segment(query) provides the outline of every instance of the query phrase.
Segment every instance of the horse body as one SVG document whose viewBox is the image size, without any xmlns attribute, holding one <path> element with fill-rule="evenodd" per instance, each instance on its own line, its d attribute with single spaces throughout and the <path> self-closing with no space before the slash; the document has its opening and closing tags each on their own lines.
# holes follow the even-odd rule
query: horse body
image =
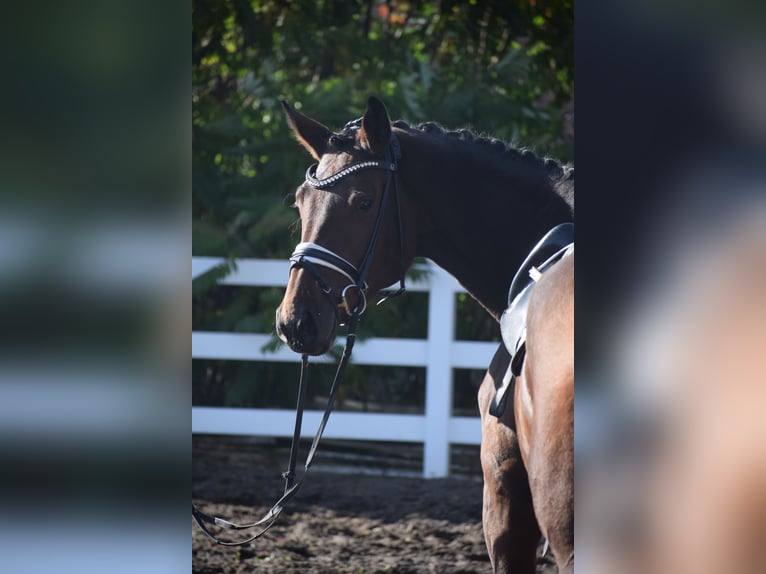
<svg viewBox="0 0 766 574">
<path fill-rule="evenodd" d="M 415 129 L 399 121 L 392 126 L 382 103 L 371 97 L 361 123 L 338 134 L 286 106 L 287 119 L 300 141 L 319 162 L 316 177 L 328 177 L 354 163 L 384 156 L 395 138 L 402 153 L 394 174 L 401 191 L 401 208 L 381 204 L 388 181 L 384 173 L 372 171 L 351 175 L 328 192 L 301 186 L 295 196 L 302 218 L 302 241 L 320 244 L 355 265 L 364 258 L 376 210 L 385 210 L 367 281 L 371 294 L 395 282 L 401 269 L 410 265 L 415 256 L 428 257 L 453 275 L 498 321 L 507 303 L 507 290 L 516 269 L 539 238 L 554 225 L 573 219 L 573 182 L 561 165 L 465 132 L 446 133 L 431 123 Z M 536 546 L 542 531 L 549 539 L 561 571 L 573 569 L 573 255 L 544 274 L 530 300 L 525 367 L 501 420 L 488 414 L 489 404 L 508 366 L 509 356 L 501 344 L 478 393 L 483 433 L 481 452 L 485 484 L 483 521 L 486 542 L 495 571 L 534 572 Z M 298 353 L 321 354 L 331 346 L 337 321 L 343 321 L 350 303 L 337 301 L 318 285 L 317 272 L 298 267 L 292 272 L 283 303 L 277 311 L 277 330 L 281 337 Z M 338 294 L 349 281 L 330 268 L 320 273 Z"/>
<path fill-rule="evenodd" d="M 498 421 L 488 414 L 489 404 L 508 365 L 500 359 L 482 383 L 480 410 L 483 421 L 483 433 L 485 481 L 484 530 L 496 571 L 534 572 L 535 554 L 539 533 L 534 523 L 535 515 L 556 556 L 561 572 L 573 569 L 574 541 L 573 451 L 574 435 L 574 361 L 573 332 L 574 310 L 574 256 L 569 256 L 542 277 L 531 297 L 527 327 L 527 357 L 522 375 L 516 381 L 512 421 Z M 507 303 L 507 293 L 513 274 L 535 242 L 549 229 L 569 217 L 569 206 L 552 195 L 548 182 L 519 172 L 519 165 L 497 164 L 492 156 L 476 157 L 471 169 L 465 169 L 468 162 L 439 159 L 444 157 L 466 155 L 459 141 L 439 148 L 429 140 L 401 134 L 403 157 L 421 158 L 431 155 L 431 170 L 418 161 L 408 173 L 402 161 L 402 180 L 417 182 L 406 187 L 423 196 L 419 204 L 433 207 L 449 201 L 451 210 L 428 210 L 419 222 L 417 255 L 427 256 L 453 275 L 498 320 Z M 529 495 L 535 512 L 530 514 Z M 526 478 L 530 487 L 523 487 Z"/>
<path fill-rule="evenodd" d="M 574 553 L 574 498 L 573 493 L 574 471 L 574 351 L 572 326 L 574 322 L 574 255 L 566 257 L 541 278 L 532 294 L 527 322 L 527 354 L 522 374 L 515 387 L 514 413 L 518 428 L 520 450 L 529 475 L 536 515 L 545 536 L 553 549 L 560 572 L 573 571 Z"/>
</svg>

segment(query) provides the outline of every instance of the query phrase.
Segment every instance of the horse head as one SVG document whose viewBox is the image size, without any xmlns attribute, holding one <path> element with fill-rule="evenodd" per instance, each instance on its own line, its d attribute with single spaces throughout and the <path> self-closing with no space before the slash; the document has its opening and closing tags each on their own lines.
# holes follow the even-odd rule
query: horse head
<svg viewBox="0 0 766 574">
<path fill-rule="evenodd" d="M 324 354 L 335 340 L 336 326 L 348 320 L 352 313 L 361 314 L 366 307 L 367 299 L 382 289 L 403 278 L 404 271 L 414 257 L 414 244 L 404 239 L 409 235 L 405 223 L 403 199 L 398 194 L 398 177 L 399 149 L 386 108 L 380 100 L 370 97 L 363 118 L 348 123 L 340 132 L 334 133 L 322 124 L 300 113 L 283 101 L 288 123 L 298 140 L 317 162 L 308 169 L 305 180 L 295 192 L 295 206 L 299 211 L 301 222 L 301 241 L 291 258 L 291 271 L 284 298 L 276 314 L 277 334 L 293 351 L 313 355 Z"/>
</svg>

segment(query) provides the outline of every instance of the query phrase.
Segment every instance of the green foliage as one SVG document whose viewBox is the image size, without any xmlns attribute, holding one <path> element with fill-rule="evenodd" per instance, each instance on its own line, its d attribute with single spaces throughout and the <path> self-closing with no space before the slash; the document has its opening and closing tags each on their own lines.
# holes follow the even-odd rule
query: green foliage
<svg viewBox="0 0 766 574">
<path fill-rule="evenodd" d="M 295 210 L 290 209 L 292 192 L 301 181 L 310 157 L 295 142 L 284 121 L 280 105 L 282 98 L 335 130 L 361 114 L 369 94 L 383 98 L 392 117 L 414 122 L 436 121 L 450 128 L 467 127 L 566 161 L 572 158 L 571 110 L 573 99 L 573 0 L 483 0 L 431 2 L 364 0 L 193 0 L 192 59 L 193 255 L 226 257 L 228 263 L 203 275 L 193 283 L 194 329 L 268 332 L 273 329 L 274 311 L 281 297 L 281 291 L 214 287 L 238 257 L 287 258 L 298 239 Z M 284 387 L 282 366 L 268 367 L 233 362 L 195 361 L 195 401 L 225 401 L 202 392 L 207 380 L 226 380 L 230 402 L 260 404 L 269 384 Z M 424 336 L 426 304 L 411 293 L 367 314 L 359 336 Z M 482 317 L 479 308 L 459 299 L 459 334 L 486 340 L 496 336 L 494 323 Z M 376 375 L 371 371 L 349 373 L 349 391 L 363 396 Z M 419 385 L 419 374 L 398 374 L 400 395 L 414 396 L 411 387 Z"/>
</svg>

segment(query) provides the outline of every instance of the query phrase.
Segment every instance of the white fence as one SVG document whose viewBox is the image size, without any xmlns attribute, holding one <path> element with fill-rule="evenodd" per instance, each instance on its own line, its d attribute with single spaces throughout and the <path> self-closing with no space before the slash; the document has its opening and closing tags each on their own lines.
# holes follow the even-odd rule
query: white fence
<svg viewBox="0 0 766 574">
<path fill-rule="evenodd" d="M 355 344 L 352 360 L 357 364 L 426 367 L 425 415 L 334 412 L 326 428 L 324 437 L 339 439 L 419 442 L 424 443 L 423 477 L 443 477 L 449 474 L 449 444 L 479 444 L 481 437 L 479 417 L 452 417 L 452 368 L 486 369 L 499 344 L 483 342 L 455 341 L 455 294 L 464 291 L 455 279 L 429 261 L 427 277 L 408 286 L 409 291 L 429 291 L 428 324 L 428 340 L 373 338 Z M 192 433 L 291 437 L 294 418 L 293 410 L 261 409 L 192 407 Z M 301 357 L 284 346 L 274 353 L 261 350 L 271 336 L 267 334 L 244 334 L 194 331 L 192 335 L 192 357 L 196 359 L 218 359 L 289 362 L 299 362 Z M 226 285 L 272 287 L 285 286 L 289 270 L 289 262 L 280 260 L 240 259 L 237 263 L 238 270 L 220 282 Z M 218 258 L 192 257 L 192 276 L 196 277 L 221 262 Z M 312 437 L 322 414 L 318 411 L 306 411 L 302 436 Z M 316 357 L 314 361 L 329 362 L 326 357 Z"/>
</svg>

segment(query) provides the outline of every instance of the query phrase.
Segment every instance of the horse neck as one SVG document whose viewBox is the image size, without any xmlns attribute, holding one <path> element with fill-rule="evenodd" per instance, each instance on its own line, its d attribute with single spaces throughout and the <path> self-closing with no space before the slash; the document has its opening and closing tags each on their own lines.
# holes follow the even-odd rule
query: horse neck
<svg viewBox="0 0 766 574">
<path fill-rule="evenodd" d="M 555 190 L 541 163 L 504 158 L 499 152 L 477 150 L 474 144 L 456 141 L 449 137 L 438 138 L 404 132 L 400 137 L 402 156 L 400 176 L 404 193 L 415 198 L 416 210 L 415 222 L 417 237 L 415 256 L 428 257 L 451 274 L 498 320 L 506 306 L 508 288 L 515 272 L 531 249 L 547 230 L 559 223 L 573 220 L 572 209 Z"/>
</svg>

